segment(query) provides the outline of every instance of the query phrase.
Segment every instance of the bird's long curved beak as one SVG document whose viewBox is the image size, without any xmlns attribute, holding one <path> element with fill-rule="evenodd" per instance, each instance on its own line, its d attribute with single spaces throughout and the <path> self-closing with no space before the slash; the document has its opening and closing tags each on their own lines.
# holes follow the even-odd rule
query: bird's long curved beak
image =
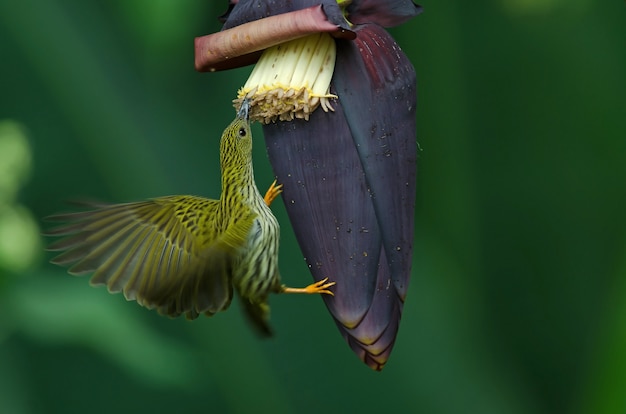
<svg viewBox="0 0 626 414">
<path fill-rule="evenodd" d="M 242 103 L 237 115 L 238 117 L 246 120 L 247 122 L 249 119 L 250 100 L 248 98 L 244 99 L 243 99 Z"/>
</svg>

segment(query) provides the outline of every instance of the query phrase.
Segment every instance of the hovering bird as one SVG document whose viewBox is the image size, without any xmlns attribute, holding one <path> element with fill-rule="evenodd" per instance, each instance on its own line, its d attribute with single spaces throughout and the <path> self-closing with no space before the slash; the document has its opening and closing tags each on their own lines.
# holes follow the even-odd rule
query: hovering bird
<svg viewBox="0 0 626 414">
<path fill-rule="evenodd" d="M 246 313 L 261 334 L 270 335 L 268 297 L 270 293 L 334 294 L 328 289 L 336 283 L 325 279 L 304 288 L 292 288 L 281 284 L 278 266 L 279 224 L 268 206 L 281 192 L 281 185 L 272 184 L 263 198 L 254 182 L 252 158 L 252 137 L 249 120 L 249 102 L 244 100 L 235 119 L 225 130 L 221 138 L 220 155 L 222 189 L 219 200 L 190 196 L 166 196 L 138 202 L 119 204 L 86 204 L 92 210 L 51 216 L 49 220 L 64 222 L 61 226 L 48 231 L 46 235 L 63 237 L 48 246 L 49 251 L 63 251 L 50 262 L 68 267 L 71 275 L 92 274 L 91 285 L 106 285 L 110 293 L 122 292 L 127 300 L 136 300 L 140 305 L 171 317 L 184 315 L 190 320 L 202 314 L 209 316 L 229 308 L 235 287 Z"/>
</svg>

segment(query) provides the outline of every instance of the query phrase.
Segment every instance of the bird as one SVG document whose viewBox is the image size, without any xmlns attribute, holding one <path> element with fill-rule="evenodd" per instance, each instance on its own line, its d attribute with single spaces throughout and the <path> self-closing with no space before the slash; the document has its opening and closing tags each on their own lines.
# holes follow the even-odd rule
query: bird
<svg viewBox="0 0 626 414">
<path fill-rule="evenodd" d="M 69 267 L 68 272 L 73 275 L 92 274 L 90 285 L 106 285 L 110 293 L 122 292 L 126 299 L 173 318 L 183 315 L 192 321 L 202 314 L 211 316 L 228 308 L 232 300 L 234 288 L 249 320 L 261 335 L 271 336 L 269 297 L 271 293 L 334 294 L 329 288 L 336 284 L 326 278 L 303 288 L 293 288 L 282 284 L 278 266 L 279 238 L 279 223 L 269 208 L 272 202 L 282 191 L 282 185 L 276 185 L 276 179 L 262 197 L 255 183 L 252 159 L 252 137 L 249 118 L 250 102 L 244 99 L 235 119 L 223 132 L 220 143 L 221 192 L 218 200 L 188 195 L 165 196 L 142 201 L 118 204 L 91 202 L 81 203 L 88 210 L 52 215 L 47 220 L 63 223 L 47 231 L 44 235 L 61 238 L 48 245 L 47 250 L 61 253 L 50 260 L 53 264 Z"/>
</svg>

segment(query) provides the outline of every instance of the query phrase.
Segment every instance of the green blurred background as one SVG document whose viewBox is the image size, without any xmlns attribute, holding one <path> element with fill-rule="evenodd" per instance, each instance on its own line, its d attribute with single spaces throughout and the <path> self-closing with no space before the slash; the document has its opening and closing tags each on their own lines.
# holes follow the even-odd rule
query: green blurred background
<svg viewBox="0 0 626 414">
<path fill-rule="evenodd" d="M 166 319 L 101 289 L 90 289 L 87 278 L 74 278 L 48 263 L 40 236 L 42 217 L 65 208 L 62 200 L 83 197 L 119 202 L 170 194 L 195 194 L 216 197 L 219 192 L 218 138 L 235 113 L 230 102 L 251 68 L 204 75 L 193 70 L 193 37 L 217 31 L 224 2 L 155 0 L 63 1 L 0 1 L 0 413 L 217 412 L 278 412 L 569 413 L 626 413 L 626 10 L 624 1 L 558 0 L 423 1 L 424 14 L 391 31 L 417 68 L 419 86 L 418 137 L 421 146 L 413 277 L 395 350 L 383 373 L 372 372 L 355 357 L 343 341 L 319 298 L 279 296 L 272 299 L 275 339 L 260 341 L 247 327 L 237 306 L 225 313 L 193 322 Z M 273 208 L 282 224 L 281 267 L 285 282 L 298 286 L 311 280 L 280 201 Z M 255 148 L 257 180 L 263 188 L 273 179 L 260 138 Z"/>
</svg>

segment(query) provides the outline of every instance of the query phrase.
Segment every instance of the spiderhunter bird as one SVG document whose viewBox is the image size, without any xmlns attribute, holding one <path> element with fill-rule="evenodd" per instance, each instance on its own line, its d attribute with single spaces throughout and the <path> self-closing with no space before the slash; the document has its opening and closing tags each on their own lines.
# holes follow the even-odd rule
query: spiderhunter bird
<svg viewBox="0 0 626 414">
<path fill-rule="evenodd" d="M 252 139 L 249 117 L 249 102 L 244 100 L 235 119 L 224 131 L 220 145 L 220 156 L 222 189 L 219 200 L 190 196 L 169 196 L 125 204 L 90 204 L 91 210 L 51 216 L 49 220 L 65 222 L 62 226 L 48 231 L 47 235 L 64 237 L 48 246 L 49 251 L 63 251 L 50 262 L 69 267 L 69 273 L 75 275 L 92 274 L 91 285 L 106 285 L 110 293 L 122 292 L 127 300 L 136 300 L 140 305 L 171 317 L 183 315 L 193 320 L 201 314 L 211 316 L 228 308 L 231 302 L 234 287 L 240 297 L 246 314 L 262 334 L 270 336 L 268 297 L 270 293 L 334 294 L 328 289 L 335 284 L 325 279 L 304 288 L 292 288 L 281 284 L 278 266 L 279 224 L 268 206 L 282 191 L 281 185 L 272 184 L 264 197 L 260 195 L 254 180 L 252 158 Z"/>
</svg>

